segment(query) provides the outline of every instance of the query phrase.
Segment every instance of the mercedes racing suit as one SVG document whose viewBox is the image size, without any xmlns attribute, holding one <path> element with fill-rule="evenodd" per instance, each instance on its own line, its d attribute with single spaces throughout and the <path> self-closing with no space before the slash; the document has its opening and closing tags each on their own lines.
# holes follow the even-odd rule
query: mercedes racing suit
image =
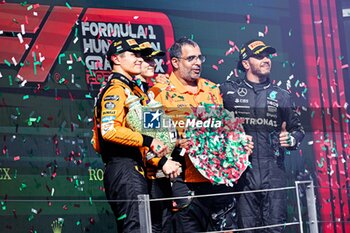
<svg viewBox="0 0 350 233">
<path fill-rule="evenodd" d="M 297 113 L 292 103 L 291 98 L 288 92 L 272 84 L 269 79 L 266 82 L 257 84 L 250 82 L 246 79 L 241 80 L 239 79 L 234 81 L 227 81 L 220 85 L 220 89 L 223 96 L 224 106 L 227 109 L 234 112 L 237 117 L 242 118 L 245 132 L 253 137 L 254 147 L 253 153 L 250 157 L 251 165 L 242 176 L 239 181 L 239 187 L 244 191 L 284 187 L 287 185 L 283 159 L 284 149 L 279 146 L 279 135 L 282 123 L 286 121 L 286 130 L 295 138 L 296 142 L 294 146 L 286 149 L 291 150 L 295 150 L 299 145 L 304 136 L 304 131 L 302 127 Z M 240 196 L 238 203 L 238 212 L 240 228 L 247 228 L 265 225 L 282 224 L 286 222 L 287 204 L 286 195 L 285 191 L 273 191 L 271 192 L 247 193 Z M 276 227 L 257 231 L 260 232 L 281 232 L 284 227 Z"/>
</svg>

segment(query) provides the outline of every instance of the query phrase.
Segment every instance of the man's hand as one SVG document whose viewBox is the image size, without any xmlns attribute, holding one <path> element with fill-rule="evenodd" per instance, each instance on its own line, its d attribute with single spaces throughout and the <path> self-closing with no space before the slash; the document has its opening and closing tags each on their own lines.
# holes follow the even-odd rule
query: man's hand
<svg viewBox="0 0 350 233">
<path fill-rule="evenodd" d="M 184 138 L 182 139 L 177 139 L 176 143 L 176 147 L 177 146 L 180 148 L 188 149 L 189 147 L 189 143 L 190 141 L 188 139 Z"/>
<path fill-rule="evenodd" d="M 161 158 L 162 157 L 168 154 L 169 154 L 170 150 L 169 152 L 168 146 L 164 145 L 162 141 L 159 140 L 154 138 L 151 144 L 150 148 L 151 150 L 156 156 Z"/>
<path fill-rule="evenodd" d="M 295 139 L 286 129 L 286 122 L 283 122 L 281 128 L 281 132 L 279 136 L 280 146 L 283 147 L 292 147 L 296 144 L 296 140 Z"/>
<path fill-rule="evenodd" d="M 155 82 L 157 83 L 166 84 L 168 82 L 169 76 L 168 74 L 158 74 L 155 78 Z"/>
<path fill-rule="evenodd" d="M 252 139 L 252 136 L 248 135 L 246 135 L 246 143 L 247 143 L 244 147 L 244 148 L 248 155 L 251 155 L 253 151 L 254 147 L 254 143 Z"/>
<path fill-rule="evenodd" d="M 165 175 L 170 178 L 175 178 L 180 175 L 181 171 L 180 166 L 181 168 L 181 164 L 178 162 L 174 161 L 170 159 L 168 159 L 164 165 L 163 164 L 162 170 Z"/>
</svg>

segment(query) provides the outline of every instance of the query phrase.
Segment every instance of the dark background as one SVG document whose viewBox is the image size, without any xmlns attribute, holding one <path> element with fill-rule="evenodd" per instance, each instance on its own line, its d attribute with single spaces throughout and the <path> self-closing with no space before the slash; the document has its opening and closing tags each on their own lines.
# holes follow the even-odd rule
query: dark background
<svg viewBox="0 0 350 233">
<path fill-rule="evenodd" d="M 43 89 L 39 93 L 35 93 L 36 84 L 30 83 L 21 89 L 15 80 L 17 69 L 0 63 L 0 70 L 3 76 L 0 80 L 0 144 L 4 153 L 0 153 L 0 168 L 11 168 L 8 172 L 12 180 L 0 180 L 0 196 L 2 208 L 0 212 L 0 232 L 50 232 L 52 220 L 64 217 L 65 225 L 62 232 L 116 232 L 114 221 L 108 204 L 104 202 L 105 197 L 101 177 L 103 165 L 99 155 L 94 152 L 90 144 L 91 135 L 93 98 L 97 93 L 99 86 L 88 85 L 85 80 L 85 68 L 74 62 L 72 70 L 67 70 L 67 65 L 56 62 L 46 82 L 42 85 Z M 304 55 L 298 1 L 293 0 L 243 1 L 230 0 L 152 1 L 69 1 L 72 7 L 136 10 L 161 12 L 169 16 L 176 39 L 185 36 L 192 38 L 201 46 L 202 53 L 208 57 L 203 66 L 202 76 L 219 84 L 229 77 L 234 78 L 238 55 L 237 51 L 232 54 L 224 55 L 230 48 L 232 42 L 239 47 L 246 41 L 256 37 L 268 27 L 268 31 L 261 39 L 277 49 L 278 56 L 273 58 L 273 69 L 271 78 L 283 88 L 291 86 L 290 91 L 298 107 L 309 108 L 307 92 L 304 96 L 296 95 L 305 89 L 298 84 L 307 82 L 303 59 Z M 312 147 L 308 142 L 312 141 L 312 132 L 308 131 L 300 151 L 293 152 L 285 158 L 291 186 L 298 173 L 308 170 L 313 175 L 317 166 L 313 153 Z M 350 17 L 342 17 L 342 8 L 350 8 L 350 1 L 337 1 L 340 42 L 346 64 L 350 53 Z M 73 44 L 74 29 L 61 52 L 72 53 L 83 56 L 80 43 Z M 297 220 L 296 201 L 294 193 L 289 193 L 289 221 Z M 66 6 L 66 1 L 35 1 L 27 4 L 57 5 Z M 75 78 L 75 83 L 60 84 L 56 76 L 70 78 L 73 73 Z M 348 69 L 343 69 L 345 87 L 350 87 Z M 288 232 L 296 232 L 298 227 L 288 227 Z M 303 120 L 307 125 L 310 120 L 308 114 Z M 18 3 L 19 8 L 22 1 L 7 1 L 7 3 Z M 15 156 L 20 156 L 20 160 L 14 160 Z M 24 95 L 29 95 L 29 99 L 24 99 Z M 350 93 L 345 91 L 348 100 Z M 247 15 L 251 17 L 247 24 Z M 9 77 L 13 78 L 12 86 Z M 36 119 L 30 124 L 31 118 Z M 213 65 L 219 67 L 214 70 Z"/>
</svg>

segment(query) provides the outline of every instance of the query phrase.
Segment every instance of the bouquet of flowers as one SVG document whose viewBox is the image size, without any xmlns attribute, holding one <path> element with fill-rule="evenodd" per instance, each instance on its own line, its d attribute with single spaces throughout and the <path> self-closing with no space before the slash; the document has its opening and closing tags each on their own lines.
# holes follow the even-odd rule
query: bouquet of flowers
<svg viewBox="0 0 350 233">
<path fill-rule="evenodd" d="M 152 92 L 149 94 L 150 102 L 145 106 L 140 105 L 140 98 L 134 95 L 127 89 L 125 89 L 125 94 L 128 96 L 124 104 L 129 108 L 129 110 L 126 116 L 126 121 L 128 126 L 133 130 L 160 140 L 166 145 L 168 146 L 170 153 L 166 156 L 169 157 L 174 149 L 176 144 L 177 135 L 175 127 L 167 127 L 168 128 L 163 127 L 155 129 L 153 128 L 149 129 L 145 128 L 143 124 L 144 120 L 143 113 L 146 112 L 154 112 L 156 116 L 160 117 L 161 116 L 163 120 L 168 122 L 171 121 L 171 118 L 162 112 L 162 104 L 154 100 L 154 95 Z M 151 159 L 155 156 L 153 152 L 147 152 L 147 160 Z M 173 124 L 168 124 L 170 126 Z"/>
<path fill-rule="evenodd" d="M 221 106 L 203 103 L 202 105 L 192 110 L 194 111 L 189 116 L 193 123 L 186 129 L 186 138 L 191 138 L 188 154 L 190 159 L 196 168 L 200 173 L 214 184 L 224 184 L 232 187 L 249 165 L 250 167 L 249 156 L 243 147 L 248 143 L 242 124 L 242 120 L 235 118 L 233 113 L 225 109 Z"/>
</svg>

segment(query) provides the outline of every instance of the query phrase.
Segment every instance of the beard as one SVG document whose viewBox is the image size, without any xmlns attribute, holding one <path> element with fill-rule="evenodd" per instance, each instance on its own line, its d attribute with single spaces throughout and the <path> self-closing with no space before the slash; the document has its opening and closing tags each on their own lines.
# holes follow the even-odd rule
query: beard
<svg viewBox="0 0 350 233">
<path fill-rule="evenodd" d="M 263 72 L 261 68 L 259 66 L 258 68 L 252 67 L 251 69 L 251 73 L 256 76 L 260 78 L 268 78 L 270 74 L 271 70 L 270 69 L 267 71 Z"/>
</svg>

